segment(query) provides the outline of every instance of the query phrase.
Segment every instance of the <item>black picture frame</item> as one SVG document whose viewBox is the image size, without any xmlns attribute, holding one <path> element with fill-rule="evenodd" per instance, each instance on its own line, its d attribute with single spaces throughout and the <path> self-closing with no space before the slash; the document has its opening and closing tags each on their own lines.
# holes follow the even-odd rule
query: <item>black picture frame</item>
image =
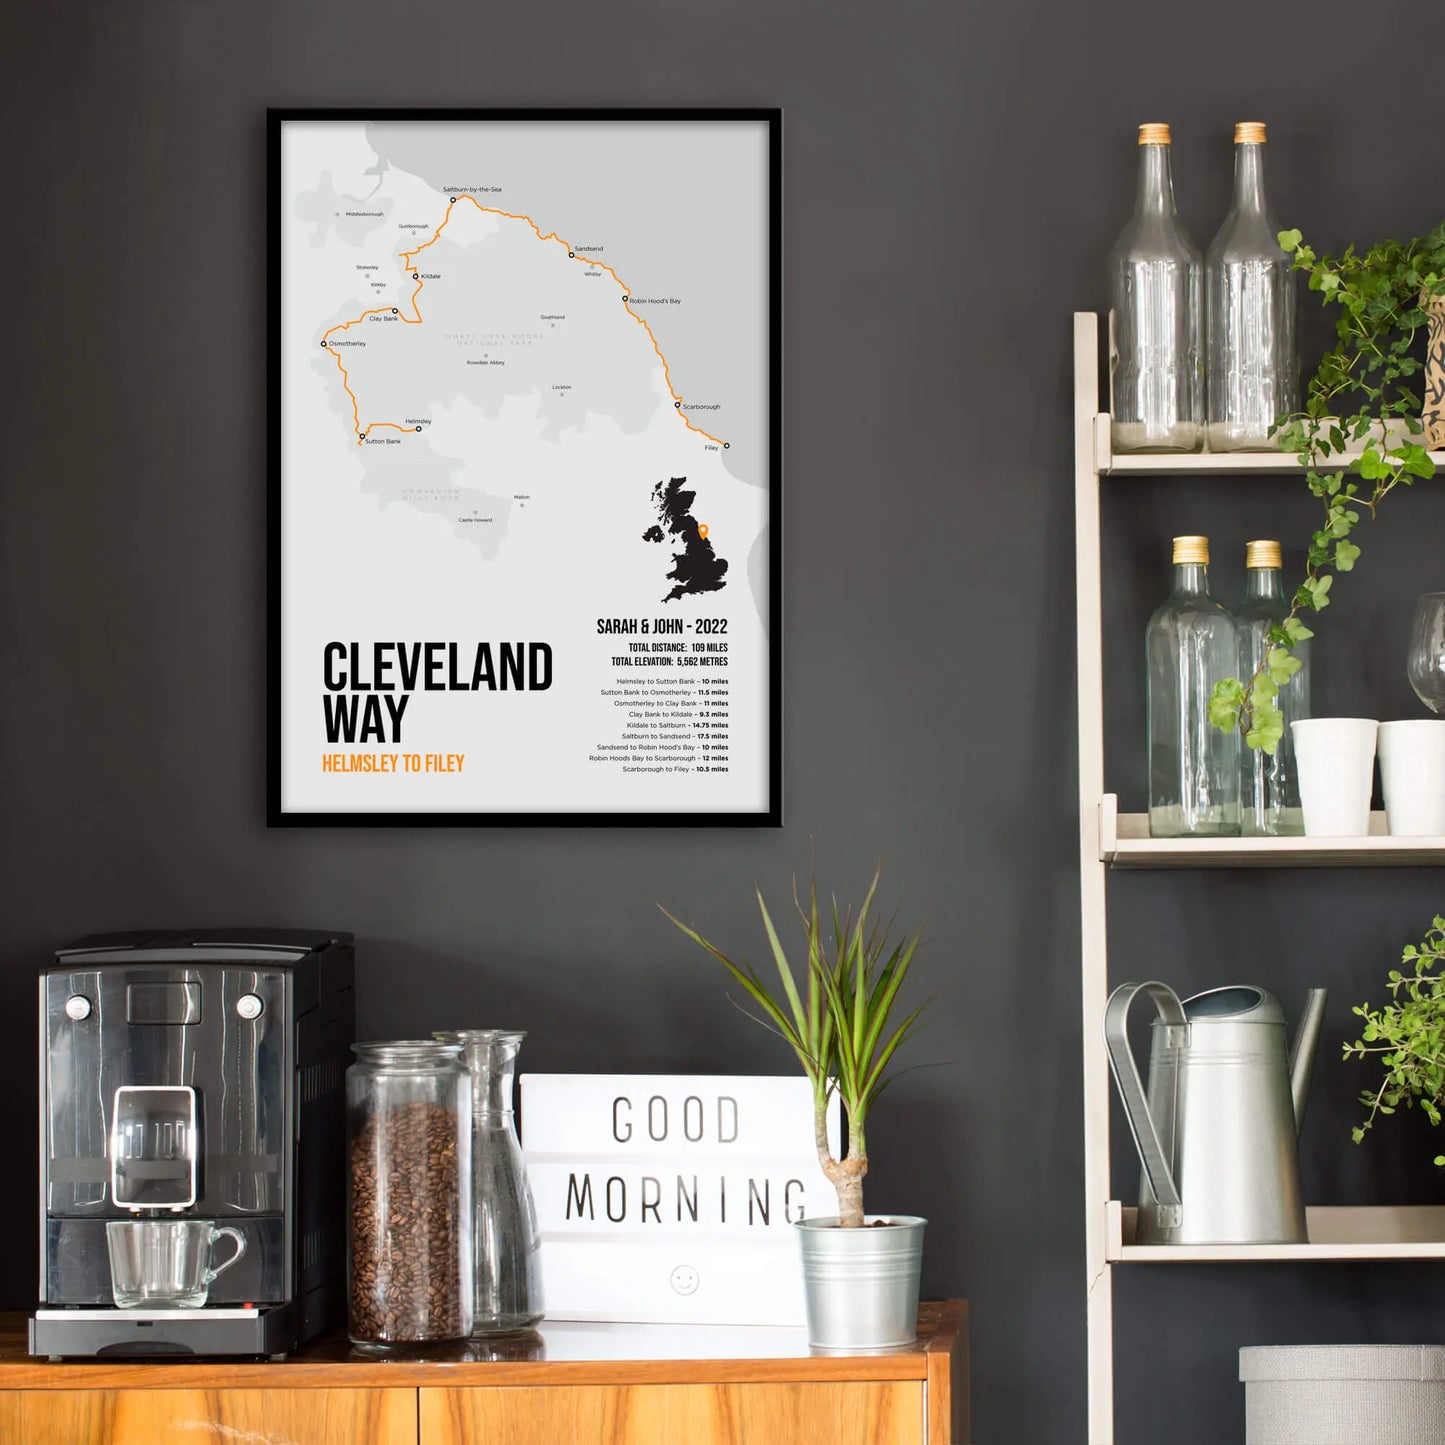
<svg viewBox="0 0 1445 1445">
<path fill-rule="evenodd" d="M 267 826 L 277 828 L 355 826 L 390 827 L 781 827 L 782 803 L 782 538 L 782 109 L 759 107 L 487 108 L 283 108 L 268 108 L 268 322 L 267 689 Z M 734 121 L 766 126 L 768 385 L 766 415 L 769 478 L 767 615 L 768 747 L 766 807 L 753 812 L 337 812 L 285 811 L 282 796 L 282 638 L 284 619 L 282 588 L 282 141 L 288 123 L 312 121 L 364 122 L 445 121 L 468 122 L 513 121 L 711 123 Z"/>
</svg>

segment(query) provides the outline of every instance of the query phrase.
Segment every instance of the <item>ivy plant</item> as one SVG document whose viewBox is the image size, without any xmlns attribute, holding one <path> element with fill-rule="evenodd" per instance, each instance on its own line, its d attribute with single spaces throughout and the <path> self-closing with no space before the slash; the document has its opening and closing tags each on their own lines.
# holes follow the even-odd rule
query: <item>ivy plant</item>
<svg viewBox="0 0 1445 1445">
<path fill-rule="evenodd" d="M 1364 1122 L 1351 1131 L 1358 1144 L 1380 1115 L 1391 1115 L 1400 1107 L 1417 1103 L 1432 1125 L 1440 1125 L 1445 1097 L 1445 975 L 1438 970 L 1445 961 L 1445 917 L 1436 916 L 1424 939 L 1403 949 L 1402 969 L 1392 969 L 1388 975 L 1392 1002 L 1376 1009 L 1367 1003 L 1352 1009 L 1364 1022 L 1360 1039 L 1344 1045 L 1344 1058 L 1377 1056 L 1386 1073 L 1377 1088 L 1363 1092 L 1359 1100 L 1370 1111 Z M 1434 1158 L 1436 1166 L 1445 1166 L 1444 1153 Z"/>
<path fill-rule="evenodd" d="M 1309 382 L 1302 412 L 1280 419 L 1274 430 L 1282 448 L 1299 454 L 1307 485 L 1324 512 L 1306 553 L 1306 571 L 1285 617 L 1270 630 L 1263 663 L 1253 677 L 1216 682 L 1209 707 L 1211 724 L 1223 731 L 1241 730 L 1248 746 L 1273 754 L 1283 735 L 1284 720 L 1277 696 L 1301 666 L 1292 649 L 1313 634 L 1302 618 L 1328 606 L 1336 576 L 1353 570 L 1361 551 L 1354 534 L 1366 511 L 1373 517 L 1382 501 L 1397 488 L 1434 475 L 1431 455 L 1419 444 L 1421 400 L 1414 387 L 1431 299 L 1445 294 L 1445 225 L 1444 221 L 1425 236 L 1406 242 L 1384 241 L 1358 254 L 1352 245 L 1341 256 L 1317 255 L 1297 229 L 1279 232 L 1279 243 L 1325 305 L 1337 308 L 1336 339 Z"/>
</svg>

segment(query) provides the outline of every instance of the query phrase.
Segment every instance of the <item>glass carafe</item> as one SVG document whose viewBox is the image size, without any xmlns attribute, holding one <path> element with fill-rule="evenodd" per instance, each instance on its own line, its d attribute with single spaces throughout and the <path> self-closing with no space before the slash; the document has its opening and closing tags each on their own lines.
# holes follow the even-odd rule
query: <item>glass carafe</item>
<svg viewBox="0 0 1445 1445">
<path fill-rule="evenodd" d="M 543 1317 L 539 1240 L 535 1209 L 516 1132 L 513 1109 L 515 1060 L 526 1033 L 506 1030 L 460 1030 L 437 1033 L 438 1040 L 461 1045 L 472 1092 L 472 1183 L 474 1280 L 472 1336 L 488 1336 L 531 1330 Z"/>
<path fill-rule="evenodd" d="M 1240 744 L 1238 731 L 1221 732 L 1210 724 L 1208 707 L 1214 684 L 1235 675 L 1239 662 L 1236 626 L 1228 611 L 1211 596 L 1208 584 L 1208 539 L 1200 535 L 1173 538 L 1173 591 L 1151 617 L 1146 634 L 1148 691 L 1149 809 L 1151 837 L 1232 836 L 1240 834 Z"/>
<path fill-rule="evenodd" d="M 1270 432 L 1278 419 L 1298 409 L 1298 368 L 1294 280 L 1290 257 L 1279 247 L 1279 224 L 1268 207 L 1264 184 L 1265 125 L 1244 121 L 1236 126 L 1234 199 L 1230 211 L 1208 251 L 1206 262 L 1207 374 L 1207 443 L 1212 451 L 1271 450 L 1278 446 Z"/>
<path fill-rule="evenodd" d="M 1308 641 L 1297 643 L 1292 652 L 1302 665 L 1297 673 L 1280 687 L 1276 701 L 1284 717 L 1284 732 L 1272 755 L 1260 749 L 1243 748 L 1241 833 L 1246 836 L 1302 835 L 1304 831 L 1294 746 L 1293 721 L 1310 718 L 1310 651 Z M 1240 677 L 1247 686 L 1263 666 L 1270 648 L 1269 633 L 1290 611 L 1282 586 L 1280 543 L 1271 539 L 1246 543 L 1246 596 L 1234 613 L 1240 644 Z"/>
<path fill-rule="evenodd" d="M 1178 219 L 1173 192 L 1169 126 L 1156 123 L 1139 127 L 1139 182 L 1135 210 L 1110 255 L 1110 383 L 1113 447 L 1119 451 L 1191 452 L 1201 449 L 1204 416 L 1203 371 L 1202 260 Z"/>
</svg>

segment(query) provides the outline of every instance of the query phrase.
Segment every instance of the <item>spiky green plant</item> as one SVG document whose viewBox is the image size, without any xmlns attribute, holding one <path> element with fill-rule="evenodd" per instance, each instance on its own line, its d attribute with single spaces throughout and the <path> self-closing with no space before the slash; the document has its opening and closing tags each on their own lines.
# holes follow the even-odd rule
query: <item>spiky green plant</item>
<svg viewBox="0 0 1445 1445">
<path fill-rule="evenodd" d="M 892 1076 L 888 1070 L 900 1047 L 916 1031 L 927 1000 L 894 1022 L 900 993 L 922 937 L 917 933 L 890 945 L 894 919 L 876 920 L 871 913 L 881 874 L 881 865 L 856 916 L 832 900 L 830 928 L 823 926 L 815 882 L 811 880 L 806 908 L 799 898 L 795 880 L 793 900 L 804 930 L 807 963 L 794 971 L 760 890 L 754 889 L 781 989 L 770 989 L 751 963 L 734 961 L 663 907 L 662 913 L 686 935 L 719 961 L 764 1014 L 761 1021 L 788 1042 L 812 1085 L 815 1140 L 820 1165 L 837 1193 L 840 1225 L 854 1228 L 864 1225 L 863 1181 L 868 1169 L 867 1123 L 870 1110 Z M 841 1157 L 833 1156 L 827 1133 L 828 1106 L 836 1090 L 847 1115 L 847 1146 Z"/>
</svg>

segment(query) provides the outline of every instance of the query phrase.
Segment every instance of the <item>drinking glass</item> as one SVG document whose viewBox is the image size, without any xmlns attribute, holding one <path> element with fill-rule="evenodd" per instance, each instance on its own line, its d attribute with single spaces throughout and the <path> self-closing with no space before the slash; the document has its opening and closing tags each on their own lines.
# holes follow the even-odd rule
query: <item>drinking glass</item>
<svg viewBox="0 0 1445 1445">
<path fill-rule="evenodd" d="M 1408 660 L 1409 681 L 1420 700 L 1436 714 L 1445 715 L 1445 592 L 1426 593 L 1419 599 L 1413 620 Z"/>
<path fill-rule="evenodd" d="M 211 1283 L 246 1253 L 246 1240 L 239 1230 L 207 1220 L 185 1219 L 139 1219 L 108 1222 L 106 1228 L 114 1301 L 119 1308 L 196 1308 L 205 1304 Z M 225 1236 L 233 1242 L 234 1252 L 219 1266 L 211 1267 L 213 1245 Z"/>
</svg>

